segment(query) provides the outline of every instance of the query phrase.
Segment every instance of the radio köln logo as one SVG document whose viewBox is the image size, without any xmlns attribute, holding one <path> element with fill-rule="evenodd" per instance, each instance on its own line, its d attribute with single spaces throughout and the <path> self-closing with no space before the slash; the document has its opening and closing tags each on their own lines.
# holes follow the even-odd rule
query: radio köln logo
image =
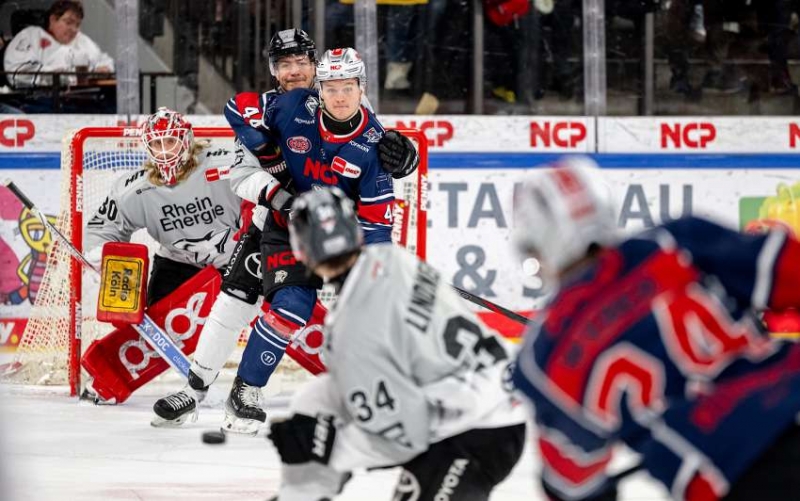
<svg viewBox="0 0 800 501">
<path fill-rule="evenodd" d="M 305 137 L 301 136 L 290 137 L 287 141 L 287 145 L 291 151 L 299 154 L 303 154 L 309 152 L 311 148 L 311 144 L 309 140 Z"/>
<path fill-rule="evenodd" d="M 345 177 L 356 179 L 361 175 L 361 168 L 358 166 L 349 162 L 338 156 L 333 159 L 331 165 L 331 169 L 335 172 Z"/>
</svg>

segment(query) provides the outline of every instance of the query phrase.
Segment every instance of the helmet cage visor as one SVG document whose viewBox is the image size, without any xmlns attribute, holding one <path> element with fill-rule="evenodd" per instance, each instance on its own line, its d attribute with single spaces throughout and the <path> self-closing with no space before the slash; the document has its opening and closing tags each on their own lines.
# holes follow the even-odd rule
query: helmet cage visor
<svg viewBox="0 0 800 501">
<path fill-rule="evenodd" d="M 190 158 L 194 138 L 191 125 L 178 113 L 165 109 L 160 109 L 157 113 L 150 117 L 143 128 L 142 139 L 149 159 L 157 168 L 160 176 L 165 184 L 174 184 L 177 178 L 179 167 Z"/>
</svg>

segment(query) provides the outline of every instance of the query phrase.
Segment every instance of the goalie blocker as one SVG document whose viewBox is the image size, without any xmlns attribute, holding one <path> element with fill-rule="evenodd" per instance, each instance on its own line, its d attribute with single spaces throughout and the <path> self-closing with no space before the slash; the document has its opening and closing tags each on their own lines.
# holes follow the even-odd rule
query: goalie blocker
<svg viewBox="0 0 800 501">
<path fill-rule="evenodd" d="M 147 302 L 146 295 L 149 261 L 148 250 L 146 246 L 142 244 L 119 242 L 109 242 L 104 244 L 102 252 L 101 285 L 97 305 L 97 317 L 98 321 L 111 323 L 117 326 L 124 324 L 140 324 L 143 320 Z"/>
</svg>

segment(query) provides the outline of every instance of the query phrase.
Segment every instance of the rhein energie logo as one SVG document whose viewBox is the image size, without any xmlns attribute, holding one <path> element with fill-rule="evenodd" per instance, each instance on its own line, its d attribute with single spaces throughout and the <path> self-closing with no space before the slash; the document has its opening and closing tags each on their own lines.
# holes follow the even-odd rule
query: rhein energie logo
<svg viewBox="0 0 800 501">
<path fill-rule="evenodd" d="M 224 215 L 225 211 L 224 207 L 218 204 L 214 205 L 209 196 L 202 199 L 195 197 L 194 202 L 190 202 L 184 205 L 176 204 L 168 204 L 161 207 L 163 217 L 159 221 L 164 232 L 168 232 L 178 229 L 183 229 L 200 224 L 211 224 L 215 219 Z"/>
</svg>

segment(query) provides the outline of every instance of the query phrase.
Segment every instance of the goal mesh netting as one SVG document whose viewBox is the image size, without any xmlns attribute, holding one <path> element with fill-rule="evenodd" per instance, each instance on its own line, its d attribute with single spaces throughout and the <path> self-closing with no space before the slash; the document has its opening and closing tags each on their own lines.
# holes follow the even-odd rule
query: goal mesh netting
<svg viewBox="0 0 800 501">
<path fill-rule="evenodd" d="M 1 377 L 7 382 L 34 385 L 69 385 L 71 395 L 78 395 L 81 390 L 80 356 L 91 341 L 111 331 L 113 326 L 96 321 L 96 301 L 99 285 L 97 275 L 81 267 L 57 237 L 53 236 L 42 281 L 14 359 Z M 83 252 L 83 228 L 90 217 L 102 206 L 105 211 L 118 210 L 105 198 L 116 180 L 141 168 L 146 156 L 139 137 L 140 129 L 128 127 L 83 128 L 70 134 L 64 140 L 61 161 L 62 179 L 59 212 L 55 227 L 76 247 Z M 424 258 L 426 249 L 427 161 L 427 142 L 423 133 L 415 130 L 401 130 L 417 145 L 420 155 L 420 167 L 415 174 L 401 180 L 395 180 L 395 192 L 398 203 L 395 211 L 393 239 Z M 307 377 L 306 372 L 288 357 L 284 357 L 275 377 L 270 379 L 271 392 L 291 391 L 292 386 Z M 226 128 L 195 128 L 196 139 L 210 142 L 212 147 L 234 147 L 232 130 Z M 143 229 L 132 236 L 132 241 L 147 244 L 152 253 L 157 245 Z M 227 367 L 236 367 L 246 340 L 247 332 L 241 332 L 237 350 L 228 362 Z M 336 298 L 328 291 L 323 290 L 319 297 L 328 305 Z M 36 192 L 30 195 L 36 201 Z"/>
</svg>

